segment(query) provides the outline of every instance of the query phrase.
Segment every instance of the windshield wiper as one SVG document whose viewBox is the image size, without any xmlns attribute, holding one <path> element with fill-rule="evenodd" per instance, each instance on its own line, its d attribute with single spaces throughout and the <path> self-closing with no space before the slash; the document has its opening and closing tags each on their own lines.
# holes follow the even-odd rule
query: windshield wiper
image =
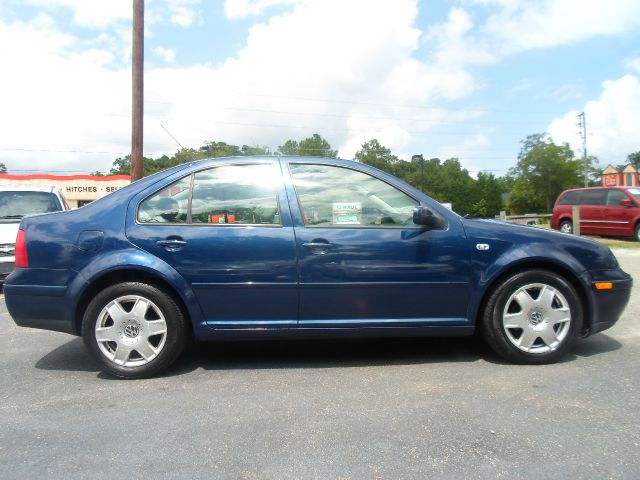
<svg viewBox="0 0 640 480">
<path fill-rule="evenodd" d="M 20 219 L 24 217 L 24 215 L 6 215 L 4 216 L 0 216 L 0 219 Z"/>
</svg>

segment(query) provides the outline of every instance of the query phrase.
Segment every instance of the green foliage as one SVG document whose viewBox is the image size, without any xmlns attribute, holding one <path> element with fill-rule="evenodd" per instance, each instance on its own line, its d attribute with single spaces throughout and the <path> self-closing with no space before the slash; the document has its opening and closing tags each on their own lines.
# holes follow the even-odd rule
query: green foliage
<svg viewBox="0 0 640 480">
<path fill-rule="evenodd" d="M 459 213 L 482 217 L 492 217 L 502 209 L 502 194 L 506 187 L 504 182 L 490 174 L 480 173 L 477 179 L 472 178 L 467 170 L 462 167 L 458 159 L 452 158 L 442 162 L 438 157 L 425 160 L 415 159 L 408 161 L 401 160 L 377 140 L 373 139 L 364 143 L 361 148 L 355 155 L 355 160 L 380 169 L 396 176 L 426 193 L 438 201 L 452 203 L 454 210 Z M 268 147 L 243 145 L 241 147 L 223 142 L 206 142 L 200 149 L 182 148 L 171 156 L 164 155 L 156 159 L 144 157 L 143 171 L 145 176 L 183 163 L 206 158 L 253 155 L 272 155 Z M 329 143 L 318 134 L 299 141 L 288 140 L 278 148 L 278 153 L 290 155 L 336 157 L 338 151 L 332 150 Z M 109 174 L 130 174 L 131 168 L 130 155 L 115 159 Z"/>
<path fill-rule="evenodd" d="M 7 173 L 7 169 L 4 163 L 0 163 L 0 173 L 5 174 L 3 173 Z"/>
<path fill-rule="evenodd" d="M 432 158 L 427 160 L 415 158 L 410 161 L 404 161 L 393 155 L 389 149 L 381 145 L 378 140 L 374 139 L 363 144 L 361 149 L 355 154 L 355 160 L 378 168 L 394 175 L 421 190 L 436 200 L 442 202 L 451 203 L 454 210 L 460 214 L 481 217 L 492 217 L 500 212 L 503 206 L 502 197 L 505 187 L 505 183 L 491 174 L 480 173 L 477 179 L 472 178 L 467 170 L 462 167 L 458 159 L 452 158 L 443 162 L 437 158 Z"/>
<path fill-rule="evenodd" d="M 401 161 L 397 156 L 393 155 L 389 149 L 381 145 L 377 139 L 373 139 L 363 144 L 361 149 L 356 152 L 354 159 L 359 162 L 366 164 L 384 171 L 394 174 L 397 166 Z"/>
<path fill-rule="evenodd" d="M 316 133 L 309 137 L 304 139 L 299 142 L 290 139 L 278 148 L 278 152 L 283 155 L 316 156 L 322 157 L 337 158 L 337 150 L 332 150 L 330 144 L 318 134 Z"/>
<path fill-rule="evenodd" d="M 627 159 L 629 163 L 630 163 L 638 170 L 640 170 L 640 151 L 636 151 L 628 155 Z"/>
<path fill-rule="evenodd" d="M 511 188 L 510 205 L 511 209 L 514 213 L 543 212 L 550 212 L 556 198 L 563 190 L 584 185 L 584 174 L 581 160 L 575 160 L 573 152 L 567 143 L 560 146 L 554 144 L 549 136 L 545 134 L 535 134 L 527 137 L 522 143 L 517 165 L 510 170 L 508 176 Z"/>
<path fill-rule="evenodd" d="M 270 151 L 267 147 L 257 146 L 250 146 L 244 145 L 240 147 L 222 142 L 213 142 L 206 142 L 200 149 L 186 148 L 181 148 L 175 154 L 170 157 L 165 155 L 156 159 L 145 157 L 143 159 L 143 175 L 146 176 L 180 164 L 208 158 L 214 158 L 232 156 L 265 155 L 270 155 Z M 131 169 L 130 155 L 118 158 L 114 161 L 110 173 L 112 175 L 130 175 Z"/>
</svg>

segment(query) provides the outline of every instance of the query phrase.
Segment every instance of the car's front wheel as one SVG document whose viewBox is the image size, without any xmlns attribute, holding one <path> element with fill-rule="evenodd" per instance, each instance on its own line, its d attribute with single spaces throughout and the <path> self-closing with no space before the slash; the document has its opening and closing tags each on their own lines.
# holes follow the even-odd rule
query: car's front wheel
<svg viewBox="0 0 640 480">
<path fill-rule="evenodd" d="M 578 295 L 573 286 L 561 276 L 547 270 L 530 270 L 517 273 L 501 281 L 490 295 L 484 309 L 482 319 L 482 331 L 484 337 L 493 350 L 506 359 L 516 363 L 540 364 L 553 362 L 565 355 L 580 332 L 583 319 L 583 308 Z"/>
<path fill-rule="evenodd" d="M 636 241 L 640 241 L 640 224 L 639 222 L 636 226 L 635 231 L 635 237 Z"/>
<path fill-rule="evenodd" d="M 149 284 L 136 282 L 125 282 L 108 287 L 99 293 L 88 305 L 83 318 L 82 331 L 84 342 L 106 372 L 122 378 L 141 378 L 154 375 L 165 369 L 174 362 L 183 350 L 185 342 L 186 321 L 180 308 L 172 298 L 163 291 Z"/>
</svg>

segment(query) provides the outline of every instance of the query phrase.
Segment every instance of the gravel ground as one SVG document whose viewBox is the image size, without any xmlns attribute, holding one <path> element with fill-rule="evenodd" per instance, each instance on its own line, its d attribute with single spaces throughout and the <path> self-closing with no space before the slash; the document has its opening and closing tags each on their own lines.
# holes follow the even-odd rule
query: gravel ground
<svg viewBox="0 0 640 480">
<path fill-rule="evenodd" d="M 53 332 L 16 328 L 0 301 L 0 346 L 3 357 L 0 367 L 0 478 L 106 478 L 353 479 L 450 478 L 454 479 L 583 478 L 640 478 L 640 414 L 637 405 L 640 381 L 640 250 L 617 250 L 619 261 L 636 279 L 632 300 L 620 322 L 612 329 L 580 342 L 563 362 L 546 366 L 517 366 L 505 364 L 476 339 L 421 339 L 215 343 L 193 346 L 166 376 L 142 381 L 118 381 L 101 374 L 78 338 Z"/>
</svg>

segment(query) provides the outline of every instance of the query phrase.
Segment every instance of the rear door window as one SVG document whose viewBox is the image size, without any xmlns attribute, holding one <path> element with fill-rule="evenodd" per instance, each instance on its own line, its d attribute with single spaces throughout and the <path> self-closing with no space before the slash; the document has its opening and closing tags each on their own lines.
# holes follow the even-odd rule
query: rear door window
<svg viewBox="0 0 640 480">
<path fill-rule="evenodd" d="M 279 180 L 272 164 L 249 164 L 217 167 L 195 173 L 191 211 L 193 223 L 207 224 L 280 225 L 280 219 L 276 188 Z"/>
<path fill-rule="evenodd" d="M 600 206 L 605 205 L 606 200 L 606 196 L 607 190 L 601 189 L 596 190 L 585 190 L 583 191 L 580 203 L 582 205 L 593 205 Z"/>
</svg>

